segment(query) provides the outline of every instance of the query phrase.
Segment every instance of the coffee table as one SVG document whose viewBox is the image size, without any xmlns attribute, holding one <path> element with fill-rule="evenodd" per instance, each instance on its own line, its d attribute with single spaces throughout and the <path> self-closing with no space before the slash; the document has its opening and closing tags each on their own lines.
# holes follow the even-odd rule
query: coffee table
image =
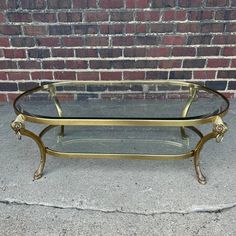
<svg viewBox="0 0 236 236">
<path fill-rule="evenodd" d="M 45 165 L 47 154 L 59 157 L 72 158 L 101 158 L 124 159 L 165 160 L 178 160 L 193 157 L 196 174 L 199 183 L 205 184 L 206 180 L 200 168 L 200 152 L 207 141 L 214 138 L 218 142 L 222 141 L 224 135 L 228 128 L 226 124 L 222 121 L 222 117 L 228 112 L 229 102 L 226 97 L 216 91 L 199 84 L 173 80 L 125 80 L 123 81 L 64 81 L 45 84 L 27 91 L 17 97 L 13 105 L 17 118 L 10 124 L 20 140 L 22 135 L 32 138 L 38 146 L 40 151 L 40 163 L 34 175 L 34 180 L 41 178 Z M 26 128 L 26 122 L 31 122 L 35 124 L 40 124 L 45 126 L 38 135 Z M 199 126 L 212 123 L 212 130 L 204 135 Z"/>
</svg>

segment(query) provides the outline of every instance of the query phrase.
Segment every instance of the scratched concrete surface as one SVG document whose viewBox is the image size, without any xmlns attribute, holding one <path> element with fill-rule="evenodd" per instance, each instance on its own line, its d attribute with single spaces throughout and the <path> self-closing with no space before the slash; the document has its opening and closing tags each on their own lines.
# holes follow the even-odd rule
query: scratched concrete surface
<svg viewBox="0 0 236 236">
<path fill-rule="evenodd" d="M 236 101 L 231 101 L 230 113 L 223 119 L 228 123 L 230 131 L 226 134 L 223 143 L 218 144 L 213 140 L 208 142 L 202 152 L 202 168 L 208 182 L 205 186 L 200 185 L 196 180 L 192 160 L 174 161 L 107 160 L 103 159 L 70 159 L 56 158 L 48 156 L 43 178 L 37 181 L 32 182 L 32 176 L 39 162 L 37 147 L 31 139 L 24 137 L 19 142 L 9 127 L 9 122 L 15 118 L 11 105 L 7 104 L 0 104 L 1 121 L 0 126 L 0 142 L 1 146 L 0 159 L 0 235 L 236 235 L 235 225 L 236 221 L 236 133 L 235 127 L 236 117 Z M 39 127 L 28 123 L 26 127 L 35 132 L 39 132 Z M 211 127 L 205 126 L 200 129 L 205 133 L 209 131 Z"/>
</svg>

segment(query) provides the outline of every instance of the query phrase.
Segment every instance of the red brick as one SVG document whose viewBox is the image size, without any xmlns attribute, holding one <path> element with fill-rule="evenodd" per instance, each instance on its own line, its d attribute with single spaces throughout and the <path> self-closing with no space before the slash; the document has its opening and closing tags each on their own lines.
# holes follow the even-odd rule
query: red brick
<svg viewBox="0 0 236 236">
<path fill-rule="evenodd" d="M 175 25 L 171 23 L 155 23 L 150 25 L 150 29 L 151 33 L 165 33 L 169 32 L 170 33 L 174 32 L 175 28 Z"/>
<path fill-rule="evenodd" d="M 4 72 L 0 71 L 0 80 L 7 80 L 8 79 L 7 76 L 7 72 Z"/>
<path fill-rule="evenodd" d="M 221 32 L 221 34 L 224 30 L 224 23 L 202 23 L 201 26 L 201 31 L 202 33 L 217 32 Z"/>
<path fill-rule="evenodd" d="M 47 0 L 48 4 L 48 8 L 51 9 L 70 9 L 71 7 L 71 1 L 69 0 Z"/>
<path fill-rule="evenodd" d="M 224 44 L 232 44 L 232 42 L 236 42 L 236 35 L 215 35 L 213 39 L 212 44 L 221 44 L 219 45 Z"/>
<path fill-rule="evenodd" d="M 139 21 L 158 21 L 160 18 L 160 11 L 158 10 L 152 10 L 150 11 L 144 11 L 136 12 L 136 20 Z"/>
<path fill-rule="evenodd" d="M 7 95 L 8 101 L 12 102 L 21 94 L 19 93 L 8 93 Z"/>
<path fill-rule="evenodd" d="M 12 37 L 11 40 L 11 45 L 14 47 L 31 47 L 35 46 L 35 39 L 32 37 Z"/>
<path fill-rule="evenodd" d="M 10 38 L 0 37 L 0 46 L 3 47 L 9 47 L 10 46 L 9 39 Z"/>
<path fill-rule="evenodd" d="M 77 75 L 78 80 L 99 80 L 99 72 L 78 72 Z"/>
<path fill-rule="evenodd" d="M 54 79 L 57 80 L 76 80 L 76 74 L 75 72 L 67 71 L 58 71 L 54 72 Z"/>
<path fill-rule="evenodd" d="M 146 79 L 156 80 L 163 79 L 168 79 L 168 72 L 166 71 L 147 71 L 146 74 Z"/>
<path fill-rule="evenodd" d="M 220 7 L 229 6 L 229 0 L 207 0 L 206 5 L 208 7 Z"/>
<path fill-rule="evenodd" d="M 176 36 L 172 35 L 174 36 L 165 35 L 164 37 L 163 35 L 162 44 L 169 45 L 183 45 L 185 43 L 186 39 L 186 37 L 184 36 L 180 36 L 174 35 Z"/>
<path fill-rule="evenodd" d="M 72 26 L 70 25 L 65 25 L 59 24 L 61 25 L 49 25 L 49 35 L 68 35 L 72 34 Z"/>
<path fill-rule="evenodd" d="M 112 66 L 112 62 L 111 61 L 103 60 L 90 60 L 89 62 L 91 70 L 92 69 L 111 69 Z"/>
<path fill-rule="evenodd" d="M 107 37 L 87 37 L 85 41 L 85 46 L 108 46 L 109 44 L 109 38 Z"/>
<path fill-rule="evenodd" d="M 195 7 L 201 7 L 202 5 L 202 0 L 179 0 L 178 3 L 179 7 L 184 7 L 188 8 Z"/>
<path fill-rule="evenodd" d="M 78 8 L 83 8 L 81 9 L 88 8 L 96 8 L 96 0 L 73 0 L 72 3 L 73 1 L 72 5 L 73 3 L 73 8 L 77 9 Z"/>
<path fill-rule="evenodd" d="M 201 11 L 199 10 L 195 11 L 197 10 L 192 10 L 188 12 L 188 19 L 192 21 L 210 20 L 213 19 L 214 15 L 214 11 L 206 10 L 202 11 L 201 9 Z"/>
<path fill-rule="evenodd" d="M 98 34 L 98 30 L 99 32 L 98 28 L 99 28 L 97 24 L 84 24 L 82 25 L 76 25 L 74 26 L 74 30 L 75 34 L 82 35 L 94 34 Z"/>
<path fill-rule="evenodd" d="M 236 48 L 234 47 L 224 47 L 222 50 L 222 55 L 225 56 L 236 56 Z"/>
<path fill-rule="evenodd" d="M 23 0 L 22 2 L 21 0 L 21 5 L 23 9 L 31 9 L 29 10 L 33 9 L 37 10 L 41 9 L 45 9 L 46 7 L 46 1 L 44 0 L 33 0 L 35 1 L 29 0 Z"/>
<path fill-rule="evenodd" d="M 0 0 L 0 9 L 5 10 L 3 9 L 7 9 L 7 7 L 6 0 L 2 0 L 1 2 Z"/>
<path fill-rule="evenodd" d="M 24 58 L 26 57 L 26 53 L 25 50 L 21 49 L 5 49 L 4 52 L 5 57 L 8 58 Z"/>
<path fill-rule="evenodd" d="M 64 61 L 60 60 L 56 61 L 43 61 L 42 64 L 42 68 L 45 69 L 63 69 L 65 68 L 65 64 Z"/>
<path fill-rule="evenodd" d="M 41 63 L 38 61 L 28 60 L 26 61 L 18 61 L 19 70 L 20 69 L 41 69 Z"/>
<path fill-rule="evenodd" d="M 32 18 L 31 14 L 23 12 L 22 13 L 16 12 L 9 12 L 8 14 L 7 12 L 7 17 L 10 23 L 11 22 L 32 22 Z"/>
<path fill-rule="evenodd" d="M 203 80 L 211 79 L 215 79 L 216 73 L 216 71 L 194 71 L 193 73 L 194 79 L 205 79 Z"/>
<path fill-rule="evenodd" d="M 122 21 L 127 22 L 133 21 L 134 15 L 133 17 L 133 12 L 131 11 L 121 11 L 117 12 L 118 11 L 114 12 L 111 12 L 110 15 L 110 20 L 113 21 L 118 21 L 118 22 Z"/>
<path fill-rule="evenodd" d="M 236 12 L 235 8 L 234 10 L 224 10 L 226 9 L 222 10 L 216 11 L 215 19 L 218 20 L 235 20 L 236 18 Z"/>
<path fill-rule="evenodd" d="M 127 57 L 145 57 L 146 55 L 146 48 L 125 48 L 124 51 L 124 56 Z"/>
<path fill-rule="evenodd" d="M 2 12 L 0 12 L 0 22 L 2 23 L 6 22 L 6 18 L 4 13 Z"/>
<path fill-rule="evenodd" d="M 213 68 L 216 67 L 228 67 L 229 65 L 230 60 L 228 59 L 208 59 L 207 67 Z"/>
<path fill-rule="evenodd" d="M 181 23 L 177 24 L 177 32 L 185 33 L 188 32 L 196 33 L 200 32 L 201 28 L 201 25 L 198 23 Z"/>
<path fill-rule="evenodd" d="M 17 67 L 17 65 L 15 61 L 7 60 L 3 60 L 5 61 L 0 61 L 0 69 L 16 69 Z"/>
<path fill-rule="evenodd" d="M 172 52 L 172 56 L 195 56 L 196 54 L 196 49 L 192 47 L 191 48 L 189 47 L 177 47 L 173 48 Z"/>
<path fill-rule="evenodd" d="M 120 49 L 111 48 L 107 49 L 101 49 L 99 50 L 99 54 L 101 58 L 114 58 L 121 57 L 122 55 L 122 50 Z"/>
<path fill-rule="evenodd" d="M 84 42 L 83 43 L 83 38 L 81 37 L 68 37 L 66 38 L 62 38 L 62 45 L 65 46 L 69 47 L 78 46 L 83 46 Z"/>
<path fill-rule="evenodd" d="M 218 56 L 220 51 L 220 47 L 199 47 L 197 50 L 197 55 L 200 56 Z"/>
<path fill-rule="evenodd" d="M 124 78 L 124 80 L 144 80 L 145 78 L 145 72 L 141 71 L 137 71 L 139 72 L 124 72 L 123 76 Z"/>
<path fill-rule="evenodd" d="M 7 35 L 20 35 L 21 33 L 21 29 L 19 25 L 0 25 L 0 34 Z"/>
<path fill-rule="evenodd" d="M 41 71 L 37 71 L 35 72 L 31 72 L 32 81 L 33 80 L 51 80 L 53 79 L 53 75 L 52 72 Z"/>
<path fill-rule="evenodd" d="M 164 12 L 163 13 L 162 20 L 165 21 L 182 21 L 186 20 L 186 15 L 187 17 L 186 11 L 182 10 L 183 11 L 169 10 Z"/>
<path fill-rule="evenodd" d="M 52 49 L 52 57 L 73 57 L 74 55 L 74 50 L 72 49 L 63 49 L 59 48 L 61 49 Z"/>
<path fill-rule="evenodd" d="M 163 61 L 159 61 L 158 67 L 161 68 L 165 69 L 170 68 L 180 68 L 181 66 L 182 60 L 161 60 Z"/>
<path fill-rule="evenodd" d="M 154 8 L 171 8 L 176 6 L 175 0 L 152 0 L 151 3 L 151 7 Z"/>
<path fill-rule="evenodd" d="M 120 72 L 102 72 L 100 73 L 101 79 L 102 80 L 122 80 L 122 73 Z"/>
<path fill-rule="evenodd" d="M 82 13 L 78 12 L 62 12 L 58 14 L 58 18 L 60 22 L 81 22 L 82 20 Z"/>
<path fill-rule="evenodd" d="M 107 0 L 100 0 L 99 2 L 99 6 L 102 8 L 108 9 L 123 8 L 124 6 L 124 0 L 117 0 L 113 1 Z"/>
<path fill-rule="evenodd" d="M 167 47 L 163 48 L 148 48 L 147 51 L 147 56 L 150 57 L 169 57 L 170 55 L 171 49 Z"/>
<path fill-rule="evenodd" d="M 149 8 L 149 0 L 134 0 L 136 1 L 132 0 L 126 0 L 126 8 Z"/>
<path fill-rule="evenodd" d="M 95 22 L 104 21 L 108 21 L 109 17 L 107 12 L 101 11 L 89 11 L 84 13 L 84 18 L 86 22 Z"/>
<path fill-rule="evenodd" d="M 30 80 L 30 77 L 29 72 L 8 72 L 8 79 L 11 80 Z"/>
<path fill-rule="evenodd" d="M 135 37 L 133 36 L 116 36 L 112 38 L 112 45 L 115 46 L 125 46 L 134 45 L 134 43 Z"/>
<path fill-rule="evenodd" d="M 50 37 L 40 37 L 42 38 L 37 38 L 37 42 L 38 46 L 54 47 L 59 46 L 60 46 L 60 39 L 55 37 L 56 38 Z"/>
<path fill-rule="evenodd" d="M 31 25 L 29 26 L 24 26 L 24 31 L 25 35 L 35 36 L 40 35 L 45 35 L 47 34 L 47 30 L 45 26 L 39 26 Z"/>
<path fill-rule="evenodd" d="M 87 61 L 79 60 L 68 60 L 64 63 L 66 63 L 66 68 L 69 69 L 87 69 L 88 67 L 88 63 Z"/>
<path fill-rule="evenodd" d="M 44 13 L 40 12 L 38 13 L 33 13 L 32 17 L 33 19 L 33 21 L 38 22 L 48 22 L 52 23 L 57 21 L 56 16 L 56 14 L 54 13 Z"/>
<path fill-rule="evenodd" d="M 96 49 L 76 49 L 76 57 L 80 58 L 84 58 L 85 56 L 85 58 L 90 57 L 98 57 L 98 50 Z"/>
</svg>

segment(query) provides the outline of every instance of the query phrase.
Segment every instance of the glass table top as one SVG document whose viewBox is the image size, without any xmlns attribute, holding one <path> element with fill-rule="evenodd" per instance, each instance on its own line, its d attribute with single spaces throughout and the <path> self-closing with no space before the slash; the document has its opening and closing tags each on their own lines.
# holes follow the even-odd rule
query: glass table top
<svg viewBox="0 0 236 236">
<path fill-rule="evenodd" d="M 16 109 L 19 113 L 35 117 L 58 119 L 68 118 L 75 119 L 155 119 L 195 119 L 217 115 L 228 109 L 228 101 L 224 96 L 203 86 L 190 83 L 171 81 L 109 81 L 105 82 L 101 81 L 96 82 L 92 81 L 79 81 L 69 82 L 62 82 L 45 85 L 26 92 L 17 98 L 14 105 Z"/>
</svg>

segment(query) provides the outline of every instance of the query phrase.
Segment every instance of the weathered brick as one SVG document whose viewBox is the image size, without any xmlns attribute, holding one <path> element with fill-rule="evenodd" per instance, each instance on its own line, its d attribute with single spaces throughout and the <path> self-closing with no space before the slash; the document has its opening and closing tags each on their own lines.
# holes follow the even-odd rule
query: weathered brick
<svg viewBox="0 0 236 236">
<path fill-rule="evenodd" d="M 134 45 L 135 37 L 133 36 L 114 36 L 116 37 L 112 37 L 112 45 L 115 46 L 125 46 Z"/>
<path fill-rule="evenodd" d="M 7 80 L 8 79 L 7 72 L 4 72 L 0 71 L 0 80 Z"/>
<path fill-rule="evenodd" d="M 160 48 L 148 48 L 147 51 L 147 56 L 150 57 L 168 57 L 170 56 L 171 48 L 169 47 L 162 47 Z"/>
<path fill-rule="evenodd" d="M 96 57 L 94 58 L 98 57 L 98 49 L 76 49 L 76 57 L 80 58 L 89 57 Z"/>
<path fill-rule="evenodd" d="M 50 57 L 50 53 L 49 49 L 30 49 L 29 48 L 28 53 L 29 58 L 46 58 Z"/>
<path fill-rule="evenodd" d="M 90 8 L 96 8 L 96 0 L 72 0 L 73 4 L 73 8 L 77 9 L 79 8 L 83 9 Z"/>
<path fill-rule="evenodd" d="M 205 85 L 210 88 L 216 90 L 224 90 L 226 89 L 227 81 L 206 81 Z"/>
<path fill-rule="evenodd" d="M 147 10 L 149 11 L 144 11 L 136 12 L 136 20 L 139 21 L 158 21 L 160 18 L 160 11 L 158 10 Z"/>
<path fill-rule="evenodd" d="M 181 7 L 187 8 L 196 7 L 201 7 L 202 5 L 202 0 L 178 0 L 178 6 Z"/>
<path fill-rule="evenodd" d="M 185 21 L 187 17 L 187 14 L 185 10 L 168 10 L 163 12 L 162 21 Z"/>
<path fill-rule="evenodd" d="M 21 35 L 21 29 L 19 25 L 0 25 L 0 34 L 7 35 Z"/>
<path fill-rule="evenodd" d="M 194 71 L 193 74 L 194 79 L 201 79 L 206 80 L 211 79 L 215 79 L 216 73 L 216 71 Z"/>
<path fill-rule="evenodd" d="M 101 58 L 114 58 L 121 57 L 122 55 L 122 50 L 120 49 L 113 49 L 110 48 L 106 49 L 99 49 L 99 54 Z"/>
<path fill-rule="evenodd" d="M 64 66 L 68 69 L 87 69 L 88 67 L 88 62 L 83 60 L 68 60 L 66 61 L 65 62 L 66 66 Z"/>
<path fill-rule="evenodd" d="M 188 36 L 187 41 L 187 45 L 197 45 L 201 44 L 206 45 L 204 44 L 209 45 L 213 36 L 211 35 L 203 34 L 205 35 L 192 35 Z"/>
<path fill-rule="evenodd" d="M 52 35 L 68 35 L 72 34 L 72 27 L 69 25 L 50 25 L 49 28 L 49 34 Z"/>
<path fill-rule="evenodd" d="M 41 63 L 38 61 L 28 60 L 26 61 L 18 61 L 18 65 L 19 69 L 41 69 Z"/>
<path fill-rule="evenodd" d="M 206 60 L 204 59 L 185 59 L 183 63 L 183 68 L 203 68 L 205 65 Z"/>
<path fill-rule="evenodd" d="M 15 37 L 11 38 L 11 45 L 14 47 L 34 47 L 35 45 L 35 39 L 32 37 Z"/>
<path fill-rule="evenodd" d="M 134 17 L 134 15 L 132 11 L 118 11 L 120 12 L 114 11 L 116 12 L 111 12 L 111 16 L 110 20 L 113 21 L 119 21 L 117 22 L 123 21 L 130 22 L 128 21 L 133 21 Z"/>
<path fill-rule="evenodd" d="M 65 49 L 62 48 L 58 49 L 52 49 L 52 57 L 73 57 L 74 55 L 74 50 L 72 49 Z"/>
<path fill-rule="evenodd" d="M 146 55 L 146 48 L 125 48 L 124 51 L 124 56 L 127 57 L 145 57 Z"/>
<path fill-rule="evenodd" d="M 236 35 L 215 35 L 212 41 L 212 44 L 221 44 L 219 45 L 226 44 L 232 44 L 232 42 L 236 42 Z"/>
<path fill-rule="evenodd" d="M 100 72 L 101 80 L 121 80 L 122 78 L 122 73 L 120 72 L 101 72 L 101 74 Z"/>
<path fill-rule="evenodd" d="M 61 12 L 58 14 L 58 18 L 60 22 L 81 22 L 82 20 L 82 13 L 80 12 Z"/>
<path fill-rule="evenodd" d="M 68 47 L 79 46 L 83 46 L 84 42 L 83 38 L 81 37 L 68 37 L 66 38 L 62 38 L 62 45 Z"/>
<path fill-rule="evenodd" d="M 123 78 L 124 76 L 124 80 L 144 80 L 145 78 L 145 72 L 141 71 L 131 72 L 127 71 L 129 72 L 124 72 Z"/>
<path fill-rule="evenodd" d="M 35 1 L 29 0 L 21 0 L 21 7 L 24 9 L 28 9 L 32 10 L 34 9 L 36 10 L 41 9 L 45 9 L 46 7 L 46 1 L 44 0 L 33 0 Z"/>
<path fill-rule="evenodd" d="M 54 73 L 54 79 L 57 80 L 76 80 L 76 73 L 73 71 L 57 71 L 55 72 Z"/>
<path fill-rule="evenodd" d="M 151 0 L 151 7 L 154 8 L 171 8 L 176 6 L 175 1 L 176 0 Z"/>
<path fill-rule="evenodd" d="M 217 78 L 222 78 L 231 79 L 235 79 L 236 77 L 236 70 L 232 70 L 228 71 L 225 70 L 221 71 L 219 69 L 217 76 Z"/>
<path fill-rule="evenodd" d="M 15 61 L 7 60 L 3 60 L 5 61 L 0 61 L 0 69 L 16 69 L 17 67 L 17 65 Z"/>
<path fill-rule="evenodd" d="M 160 37 L 152 35 L 150 36 L 136 36 L 135 45 L 157 45 L 160 39 Z"/>
<path fill-rule="evenodd" d="M 132 0 L 126 0 L 126 8 L 148 8 L 149 6 L 149 0 L 134 0 L 136 1 Z"/>
<path fill-rule="evenodd" d="M 236 59 L 232 59 L 231 62 L 231 66 L 229 67 L 233 68 L 236 68 Z"/>
<path fill-rule="evenodd" d="M 39 37 L 41 38 L 36 38 L 37 44 L 39 46 L 53 47 L 60 46 L 60 38 L 54 37 Z"/>
<path fill-rule="evenodd" d="M 37 13 L 33 13 L 32 15 L 33 21 L 38 22 L 48 22 L 52 23 L 57 21 L 56 17 L 56 13 L 51 13 L 39 12 Z"/>
<path fill-rule="evenodd" d="M 146 74 L 146 79 L 156 80 L 163 79 L 168 79 L 168 72 L 166 71 L 147 71 Z"/>
<path fill-rule="evenodd" d="M 214 15 L 214 11 L 208 10 L 192 10 L 194 11 L 189 11 L 188 14 L 188 19 L 191 21 L 196 21 L 209 20 L 213 19 Z"/>
<path fill-rule="evenodd" d="M 220 51 L 220 47 L 201 47 L 197 48 L 197 56 L 218 56 Z"/>
<path fill-rule="evenodd" d="M 124 1 L 122 0 L 111 1 L 109 0 L 100 0 L 99 3 L 99 7 L 107 9 L 123 8 L 124 6 Z"/>
<path fill-rule="evenodd" d="M 0 82 L 0 91 L 17 91 L 18 89 L 17 84 L 14 82 Z"/>
<path fill-rule="evenodd" d="M 174 32 L 175 30 L 175 24 L 173 23 L 155 23 L 150 25 L 150 29 L 151 33 L 159 33 Z"/>
<path fill-rule="evenodd" d="M 4 49 L 4 54 L 6 58 L 24 58 L 26 57 L 26 53 L 24 49 Z"/>
<path fill-rule="evenodd" d="M 125 69 L 136 68 L 137 65 L 135 61 L 133 60 L 115 60 L 113 61 L 112 62 L 113 68 L 118 69 Z"/>
<path fill-rule="evenodd" d="M 0 102 L 7 102 L 8 98 L 7 100 L 7 94 L 0 94 Z"/>
<path fill-rule="evenodd" d="M 236 18 L 236 10 L 231 10 L 223 9 L 225 10 L 220 10 L 216 11 L 215 18 L 217 20 L 235 20 Z"/>
<path fill-rule="evenodd" d="M 99 80 L 99 72 L 78 72 L 77 75 L 78 80 Z"/>
<path fill-rule="evenodd" d="M 90 68 L 93 69 L 111 69 L 112 65 L 112 62 L 111 61 L 97 60 L 92 60 L 88 63 L 90 64 Z"/>
<path fill-rule="evenodd" d="M 33 25 L 30 25 L 22 27 L 24 28 L 24 34 L 27 35 L 34 36 L 41 35 L 45 35 L 47 34 L 47 30 L 46 26 L 41 26 L 43 25 L 39 26 L 34 25 L 32 26 Z"/>
<path fill-rule="evenodd" d="M 208 59 L 207 67 L 211 68 L 218 67 L 228 67 L 229 65 L 230 60 L 228 59 Z"/>
<path fill-rule="evenodd" d="M 195 56 L 196 54 L 196 49 L 193 47 L 189 48 L 191 47 L 177 47 L 173 48 L 172 52 L 172 56 Z"/>
<path fill-rule="evenodd" d="M 234 47 L 224 47 L 222 50 L 222 55 L 225 56 L 236 56 L 236 48 Z"/>
<path fill-rule="evenodd" d="M 47 80 L 51 80 L 53 79 L 53 75 L 52 72 L 46 71 L 34 71 L 36 72 L 31 72 L 31 76 L 32 80 L 39 80 L 43 81 Z"/>
<path fill-rule="evenodd" d="M 236 90 L 236 81 L 229 81 L 228 88 L 228 89 L 232 90 Z"/>
<path fill-rule="evenodd" d="M 90 25 L 92 24 L 88 24 L 84 25 L 75 25 L 74 28 L 75 34 L 85 35 L 88 34 L 96 34 L 98 33 L 98 29 L 99 29 L 98 25 L 94 24 Z"/>
<path fill-rule="evenodd" d="M 32 18 L 31 14 L 23 12 L 9 12 L 7 13 L 7 17 L 9 21 L 10 22 L 32 22 Z"/>
<path fill-rule="evenodd" d="M 43 61 L 42 64 L 42 68 L 45 69 L 63 69 L 65 68 L 65 64 L 64 61 L 60 60 L 56 61 Z"/>
<path fill-rule="evenodd" d="M 71 0 L 47 0 L 48 4 L 48 8 L 51 9 L 70 9 L 71 7 Z"/>
<path fill-rule="evenodd" d="M 19 82 L 18 85 L 18 87 L 20 91 L 24 91 L 35 88 L 38 86 L 39 86 L 39 84 L 35 82 Z"/>
<path fill-rule="evenodd" d="M 162 60 L 160 61 L 159 62 L 158 67 L 161 68 L 167 69 L 168 68 L 180 68 L 182 63 L 182 60 Z"/>
<path fill-rule="evenodd" d="M 175 36 L 177 35 L 173 36 L 175 35 L 171 36 L 173 35 L 169 36 L 171 35 L 166 35 L 165 37 L 164 35 L 161 43 L 167 45 L 182 45 L 184 44 L 186 40 L 186 36 Z"/>
<path fill-rule="evenodd" d="M 88 12 L 84 12 L 84 18 L 86 22 L 95 22 L 104 21 L 108 21 L 109 17 L 108 13 L 103 11 L 86 11 Z"/>
<path fill-rule="evenodd" d="M 9 39 L 8 37 L 0 37 L 0 46 L 3 47 L 9 47 L 10 46 Z"/>
<path fill-rule="evenodd" d="M 107 86 L 103 85 L 87 85 L 87 91 L 90 92 L 97 92 L 106 91 L 107 90 Z"/>
<path fill-rule="evenodd" d="M 109 38 L 107 37 L 86 37 L 84 44 L 86 46 L 108 46 L 109 44 Z"/>
<path fill-rule="evenodd" d="M 220 7 L 229 6 L 229 0 L 207 0 L 206 2 L 206 6 L 209 7 L 217 7 L 215 6 Z"/>
<path fill-rule="evenodd" d="M 177 32 L 184 33 L 188 32 L 195 33 L 199 32 L 201 29 L 201 25 L 198 23 L 181 23 L 177 24 Z"/>
<path fill-rule="evenodd" d="M 170 79 L 185 80 L 192 79 L 192 71 L 170 71 L 169 78 Z"/>
</svg>

